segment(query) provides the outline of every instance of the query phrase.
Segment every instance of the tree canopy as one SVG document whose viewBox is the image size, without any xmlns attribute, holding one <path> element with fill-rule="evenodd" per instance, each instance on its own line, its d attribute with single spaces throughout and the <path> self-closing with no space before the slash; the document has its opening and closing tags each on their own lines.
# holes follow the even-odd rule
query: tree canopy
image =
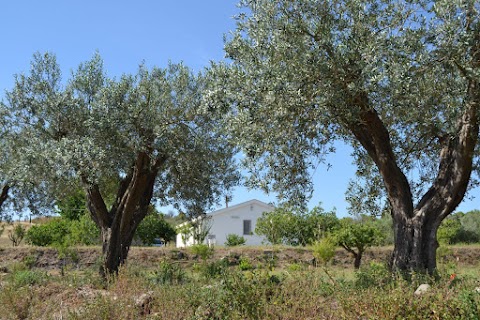
<svg viewBox="0 0 480 320">
<path fill-rule="evenodd" d="M 393 217 L 396 243 L 391 265 L 400 269 L 419 269 L 432 271 L 435 267 L 436 231 L 441 221 L 457 207 L 466 192 L 477 157 L 478 123 L 478 106 L 480 102 L 480 4 L 476 1 L 362 1 L 350 0 L 320 1 L 246 0 L 241 2 L 245 11 L 237 16 L 237 30 L 227 39 L 225 50 L 232 63 L 214 64 L 210 71 L 214 82 L 207 96 L 210 106 L 226 112 L 230 119 L 229 126 L 236 140 L 243 148 L 250 169 L 252 182 L 298 204 L 304 203 L 312 188 L 310 172 L 326 152 L 332 151 L 332 142 L 338 138 L 354 146 L 353 156 L 358 166 L 358 176 L 367 178 L 355 186 L 374 199 L 379 194 L 369 194 L 368 190 L 384 190 Z"/>
<path fill-rule="evenodd" d="M 233 185 L 227 178 L 231 172 L 231 149 L 217 132 L 215 120 L 201 110 L 200 102 L 203 83 L 202 75 L 193 75 L 184 65 L 171 63 L 166 69 L 156 68 L 149 70 L 141 64 L 137 75 L 124 75 L 119 79 L 109 79 L 103 69 L 103 63 L 99 55 L 95 55 L 91 60 L 81 64 L 67 81 L 62 81 L 60 68 L 54 55 L 36 53 L 32 62 L 29 75 L 21 74 L 16 76 L 14 89 L 8 92 L 5 107 L 8 111 L 13 125 L 29 143 L 22 148 L 24 155 L 21 160 L 31 162 L 27 166 L 30 170 L 37 167 L 45 168 L 47 180 L 79 179 L 88 184 L 108 183 L 105 179 L 124 178 L 140 155 L 145 155 L 152 165 L 163 168 L 157 178 L 156 198 L 165 204 L 173 200 L 192 209 L 194 205 L 207 207 L 215 201 L 215 195 L 221 192 L 219 188 Z"/>
<path fill-rule="evenodd" d="M 141 64 L 136 75 L 125 74 L 118 79 L 109 78 L 104 71 L 102 60 L 98 54 L 74 70 L 68 80 L 62 80 L 61 71 L 54 55 L 36 53 L 29 73 L 16 75 L 14 88 L 7 92 L 6 99 L 2 106 L 7 113 L 10 124 L 19 139 L 28 143 L 21 144 L 17 163 L 27 169 L 26 174 L 41 178 L 52 192 L 59 193 L 81 182 L 86 192 L 89 211 L 94 221 L 101 229 L 104 247 L 106 272 L 115 271 L 126 257 L 135 230 L 146 214 L 152 200 L 162 205 L 171 204 L 193 216 L 202 214 L 237 183 L 238 178 L 233 157 L 234 149 L 219 129 L 219 120 L 202 107 L 202 99 L 205 81 L 201 74 L 195 75 L 184 65 L 171 63 L 165 68 L 148 69 Z"/>
</svg>

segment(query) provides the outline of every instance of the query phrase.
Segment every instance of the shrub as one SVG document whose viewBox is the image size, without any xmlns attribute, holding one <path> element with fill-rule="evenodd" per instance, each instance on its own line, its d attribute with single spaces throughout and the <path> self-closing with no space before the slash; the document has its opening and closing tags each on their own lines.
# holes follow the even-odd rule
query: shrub
<svg viewBox="0 0 480 320">
<path fill-rule="evenodd" d="M 215 278 L 223 274 L 227 268 L 228 266 L 228 261 L 221 259 L 223 260 L 219 260 L 210 262 L 205 262 L 199 265 L 197 269 L 201 272 L 200 273 L 206 280 Z"/>
<path fill-rule="evenodd" d="M 38 284 L 42 284 L 46 282 L 48 275 L 44 272 L 29 270 L 22 270 L 20 271 L 14 272 L 12 275 L 12 280 L 11 278 L 12 284 L 16 287 L 20 287 L 34 285 Z"/>
<path fill-rule="evenodd" d="M 243 245 L 246 243 L 246 239 L 242 236 L 241 236 L 234 234 L 228 234 L 226 238 L 225 246 L 230 247 Z"/>
<path fill-rule="evenodd" d="M 20 223 L 15 225 L 14 225 L 13 229 L 9 231 L 8 236 L 14 247 L 20 245 L 20 244 L 24 238 L 26 233 L 26 228 L 22 225 Z"/>
<path fill-rule="evenodd" d="M 54 218 L 49 221 L 45 224 L 32 226 L 27 232 L 26 236 L 26 240 L 29 244 L 37 246 L 49 246 L 55 244 L 62 244 L 65 240 L 67 236 L 70 232 L 70 222 L 64 219 L 58 218 Z"/>
<path fill-rule="evenodd" d="M 148 276 L 148 279 L 155 284 L 180 284 L 186 281 L 186 275 L 185 271 L 181 268 L 179 264 L 175 263 L 171 263 L 165 260 L 160 262 L 158 269 Z"/>
<path fill-rule="evenodd" d="M 287 207 L 283 207 L 277 208 L 272 211 L 263 213 L 257 222 L 255 232 L 260 235 L 264 235 L 267 240 L 273 244 L 304 245 L 311 244 L 316 240 L 320 239 L 337 228 L 339 223 L 335 211 L 325 212 L 319 205 L 308 212 L 298 211 L 293 211 Z"/>
<path fill-rule="evenodd" d="M 456 217 L 452 216 L 450 219 L 450 217 L 442 221 L 442 222 L 437 232 L 437 239 L 439 243 L 444 244 L 453 244 L 455 241 L 455 239 L 460 232 L 462 226 L 460 222 Z"/>
<path fill-rule="evenodd" d="M 296 272 L 304 270 L 304 266 L 300 264 L 296 263 L 292 263 L 288 265 L 287 270 L 291 272 Z"/>
<path fill-rule="evenodd" d="M 246 257 L 241 257 L 239 262 L 239 266 L 238 266 L 240 270 L 245 271 L 253 269 L 253 266 L 250 260 Z"/>
<path fill-rule="evenodd" d="M 35 265 L 37 261 L 37 256 L 33 255 L 34 254 L 29 254 L 22 259 L 22 263 L 25 264 L 25 265 L 28 269 L 32 269 Z"/>
<path fill-rule="evenodd" d="M 330 237 L 325 237 L 319 241 L 314 244 L 313 249 L 313 254 L 316 260 L 320 262 L 325 265 L 332 260 L 332 259 L 335 255 L 336 244 L 334 239 Z"/>
<path fill-rule="evenodd" d="M 222 306 L 227 312 L 227 318 L 232 312 L 242 319 L 264 319 L 266 315 L 268 305 L 274 294 L 280 290 L 278 286 L 281 281 L 277 276 L 273 276 L 266 272 L 254 272 L 246 274 L 234 272 L 224 274 L 222 283 L 223 297 Z"/>
<path fill-rule="evenodd" d="M 70 222 L 69 231 L 66 241 L 72 245 L 91 245 L 100 244 L 100 231 L 95 223 L 88 214 L 83 214 L 77 220 Z"/>
<path fill-rule="evenodd" d="M 278 259 L 278 256 L 272 251 L 265 251 L 262 257 L 265 264 L 268 270 L 272 270 L 276 267 Z"/>
<path fill-rule="evenodd" d="M 155 243 L 155 239 L 160 238 L 167 242 L 172 240 L 175 238 L 176 234 L 174 227 L 169 224 L 165 219 L 163 215 L 155 212 L 154 212 L 147 215 L 144 220 L 140 223 L 135 233 L 135 237 L 141 240 L 144 245 L 152 245 Z"/>
<path fill-rule="evenodd" d="M 360 288 L 379 287 L 384 287 L 389 284 L 393 282 L 393 277 L 391 272 L 386 265 L 381 263 L 372 262 L 367 266 L 365 266 L 359 269 L 355 274 L 355 285 Z"/>
<path fill-rule="evenodd" d="M 205 260 L 212 256 L 214 252 L 214 249 L 205 244 L 197 244 L 191 246 L 190 249 L 192 253 L 192 254 L 197 255 L 203 260 Z"/>
</svg>

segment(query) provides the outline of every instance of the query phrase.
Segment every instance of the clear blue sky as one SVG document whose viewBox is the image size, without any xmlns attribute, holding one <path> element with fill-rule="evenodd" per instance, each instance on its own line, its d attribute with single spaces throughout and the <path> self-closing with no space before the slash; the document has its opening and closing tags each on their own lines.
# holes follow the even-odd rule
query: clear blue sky
<svg viewBox="0 0 480 320">
<path fill-rule="evenodd" d="M 88 59 L 97 51 L 102 55 L 109 76 L 117 76 L 123 73 L 135 73 L 140 62 L 145 61 L 147 65 L 165 66 L 168 60 L 175 62 L 183 61 L 187 65 L 197 71 L 208 65 L 209 61 L 223 59 L 223 35 L 234 29 L 235 25 L 232 16 L 237 13 L 236 0 L 205 0 L 201 1 L 187 0 L 162 1 L 146 0 L 129 1 L 121 0 L 74 1 L 56 0 L 41 1 L 37 0 L 14 0 L 0 3 L 0 39 L 1 43 L 0 76 L 0 89 L 2 93 L 13 86 L 13 75 L 17 73 L 28 72 L 31 58 L 34 52 L 43 52 L 47 51 L 55 53 L 66 78 L 79 63 Z M 324 208 L 329 210 L 336 206 L 338 215 L 345 216 L 347 212 L 344 195 L 349 179 L 354 177 L 355 168 L 351 164 L 350 149 L 339 144 L 336 155 L 328 157 L 327 161 L 333 166 L 327 170 L 326 165 L 321 165 L 314 173 L 315 191 L 309 206 L 313 207 L 321 201 Z M 248 191 L 243 188 L 237 188 L 231 205 L 255 198 L 266 202 L 277 201 L 273 195 L 266 195 L 259 191 Z M 458 209 L 464 211 L 480 208 L 479 198 L 465 201 Z M 473 195 L 479 192 L 475 190 Z"/>
</svg>

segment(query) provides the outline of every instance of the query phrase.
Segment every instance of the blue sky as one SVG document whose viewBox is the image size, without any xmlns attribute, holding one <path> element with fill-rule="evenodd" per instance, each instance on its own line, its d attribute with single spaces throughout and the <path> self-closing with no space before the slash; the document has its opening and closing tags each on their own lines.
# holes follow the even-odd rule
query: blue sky
<svg viewBox="0 0 480 320">
<path fill-rule="evenodd" d="M 97 51 L 102 55 L 108 75 L 113 76 L 136 72 L 139 64 L 143 61 L 149 66 L 165 66 L 169 60 L 176 62 L 182 61 L 196 71 L 201 71 L 210 61 L 223 59 L 223 35 L 236 27 L 232 17 L 240 10 L 236 7 L 237 0 L 210 0 L 198 1 L 190 0 L 160 1 L 148 0 L 127 1 L 93 0 L 81 1 L 49 0 L 44 1 L 32 0 L 15 0 L 0 3 L 0 39 L 2 46 L 0 65 L 0 88 L 3 98 L 3 91 L 12 87 L 14 74 L 28 71 L 31 58 L 34 52 L 43 52 L 48 51 L 56 54 L 66 79 L 69 75 L 70 71 L 89 58 Z M 350 150 L 347 146 L 338 144 L 337 153 L 328 157 L 326 161 L 332 165 L 327 171 L 327 165 L 320 165 L 313 176 L 315 183 L 315 191 L 308 207 L 312 207 L 321 202 L 326 211 L 336 207 L 338 215 L 343 216 L 347 215 L 347 205 L 343 197 L 349 180 L 354 177 L 355 168 L 351 165 Z M 259 191 L 248 191 L 243 188 L 237 188 L 231 205 L 255 198 L 266 202 L 277 201 L 273 195 L 267 195 Z M 458 209 L 464 211 L 480 208 L 480 199 L 466 200 Z"/>
</svg>

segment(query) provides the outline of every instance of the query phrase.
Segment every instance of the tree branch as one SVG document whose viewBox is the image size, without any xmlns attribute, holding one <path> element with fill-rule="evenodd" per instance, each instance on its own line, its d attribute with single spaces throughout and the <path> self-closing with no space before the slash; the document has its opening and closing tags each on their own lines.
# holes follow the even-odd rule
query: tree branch
<svg viewBox="0 0 480 320">
<path fill-rule="evenodd" d="M 102 196 L 96 183 L 89 183 L 85 176 L 82 176 L 82 181 L 87 187 L 87 204 L 92 218 L 98 226 L 102 228 L 106 228 L 110 227 L 112 222 L 112 218 L 110 214 L 107 209 L 105 202 Z"/>
<path fill-rule="evenodd" d="M 7 200 L 9 195 L 8 194 L 10 187 L 8 184 L 5 184 L 2 189 L 2 190 L 0 194 L 0 208 L 2 207 L 3 203 Z"/>
</svg>

